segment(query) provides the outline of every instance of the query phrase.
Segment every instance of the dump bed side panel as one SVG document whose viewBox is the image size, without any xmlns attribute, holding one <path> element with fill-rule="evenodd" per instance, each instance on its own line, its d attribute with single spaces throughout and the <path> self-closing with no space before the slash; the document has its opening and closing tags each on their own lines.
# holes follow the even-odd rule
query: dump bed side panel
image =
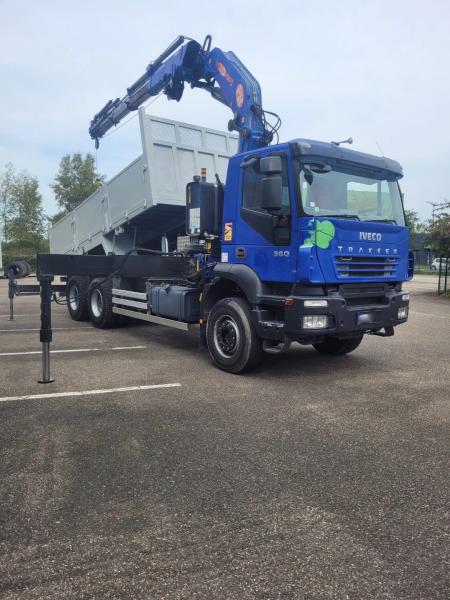
<svg viewBox="0 0 450 600">
<path fill-rule="evenodd" d="M 74 218 L 74 211 L 65 216 L 49 229 L 49 235 L 50 253 L 58 253 L 65 254 L 75 252 L 77 245 L 75 235 L 75 227 L 72 223 Z"/>
<path fill-rule="evenodd" d="M 106 212 L 104 203 L 105 201 L 103 189 L 101 188 L 92 195 L 82 204 L 73 211 L 74 221 L 76 225 L 76 241 L 77 247 L 90 248 L 93 238 L 104 233 L 106 229 Z"/>
<path fill-rule="evenodd" d="M 172 204 L 184 204 L 186 186 L 195 174 L 199 174 L 202 167 L 207 168 L 207 181 L 215 182 L 215 172 L 225 182 L 229 155 L 236 154 L 238 147 L 238 138 L 234 135 L 189 124 L 172 121 L 147 114 L 142 110 L 140 114 L 141 124 L 141 132 L 143 139 L 144 157 L 147 161 L 150 176 L 152 200 L 153 204 L 159 203 Z"/>
<path fill-rule="evenodd" d="M 109 252 L 114 232 L 116 237 L 125 234 L 121 232 L 130 220 L 146 212 L 146 228 L 153 208 L 159 204 L 172 205 L 184 205 L 186 184 L 205 166 L 208 181 L 215 181 L 215 172 L 225 182 L 229 155 L 237 153 L 238 139 L 235 135 L 148 115 L 142 107 L 139 111 L 143 154 L 122 170 L 69 214 L 54 225 L 50 231 L 50 251 L 54 253 L 87 253 L 101 245 Z M 164 224 L 160 233 L 164 233 Z"/>
<path fill-rule="evenodd" d="M 138 214 L 147 208 L 149 195 L 148 184 L 148 175 L 143 165 L 143 158 L 141 156 L 129 165 L 117 175 L 110 180 L 105 187 L 109 218 L 107 229 L 109 231 L 126 223 L 129 218 Z"/>
</svg>

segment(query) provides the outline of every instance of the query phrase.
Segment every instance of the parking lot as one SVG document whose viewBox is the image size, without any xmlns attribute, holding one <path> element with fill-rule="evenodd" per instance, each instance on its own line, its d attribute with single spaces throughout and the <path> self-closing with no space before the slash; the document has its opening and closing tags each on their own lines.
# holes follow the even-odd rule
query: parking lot
<svg viewBox="0 0 450 600">
<path fill-rule="evenodd" d="M 0 595 L 2 599 L 54 598 L 201 599 L 447 599 L 450 565 L 448 530 L 448 470 L 450 371 L 450 301 L 431 296 L 437 278 L 422 276 L 404 286 L 412 293 L 409 323 L 398 327 L 393 338 L 366 337 L 358 350 L 344 357 L 327 357 L 308 347 L 294 346 L 286 355 L 268 356 L 257 370 L 237 377 L 215 369 L 195 336 L 144 323 L 115 330 L 100 330 L 69 320 L 65 306 L 53 307 L 52 384 L 40 385 L 39 302 L 37 296 L 16 299 L 16 321 L 7 320 L 7 281 L 0 281 L 0 408 L 1 428 Z"/>
</svg>

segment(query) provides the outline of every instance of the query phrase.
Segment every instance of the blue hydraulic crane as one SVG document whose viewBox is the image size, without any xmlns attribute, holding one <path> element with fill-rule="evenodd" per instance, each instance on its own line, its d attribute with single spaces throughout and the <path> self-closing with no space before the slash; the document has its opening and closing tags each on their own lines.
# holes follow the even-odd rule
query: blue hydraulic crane
<svg viewBox="0 0 450 600">
<path fill-rule="evenodd" d="M 121 99 L 110 100 L 94 118 L 91 122 L 89 132 L 98 147 L 99 139 L 112 127 L 118 124 L 126 115 L 135 110 L 149 98 L 163 92 L 169 99 L 179 101 L 183 94 L 185 82 L 190 84 L 192 88 L 202 88 L 211 93 L 212 97 L 229 107 L 233 113 L 233 117 L 228 124 L 228 130 L 239 132 L 239 153 L 268 146 L 281 125 L 281 121 L 276 114 L 263 110 L 260 85 L 232 51 L 224 52 L 218 48 L 211 49 L 212 38 L 208 34 L 202 46 L 196 41 L 184 36 L 178 36 L 172 44 L 155 60 L 149 64 L 144 74 L 132 85 L 127 90 L 127 94 Z M 266 115 L 270 115 L 275 118 L 274 125 L 268 122 Z"/>
</svg>

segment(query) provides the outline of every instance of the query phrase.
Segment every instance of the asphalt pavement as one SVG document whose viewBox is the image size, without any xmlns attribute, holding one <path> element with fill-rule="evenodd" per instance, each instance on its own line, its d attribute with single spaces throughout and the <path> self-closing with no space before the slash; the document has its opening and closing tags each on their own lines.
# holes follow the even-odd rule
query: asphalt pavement
<svg viewBox="0 0 450 600">
<path fill-rule="evenodd" d="M 329 358 L 308 347 L 294 346 L 286 355 L 268 356 L 257 370 L 245 375 L 230 375 L 215 369 L 194 335 L 144 323 L 109 331 L 70 321 L 64 306 L 53 307 L 52 373 L 56 382 L 45 385 L 37 383 L 40 374 L 38 297 L 17 298 L 15 322 L 7 319 L 6 281 L 0 281 L 0 599 L 121 599 L 178 600 L 447 599 L 449 594 L 449 527 L 450 301 L 431 296 L 437 278 L 423 276 L 405 285 L 412 293 L 409 323 L 398 327 L 393 338 L 367 337 L 352 355 Z"/>
</svg>

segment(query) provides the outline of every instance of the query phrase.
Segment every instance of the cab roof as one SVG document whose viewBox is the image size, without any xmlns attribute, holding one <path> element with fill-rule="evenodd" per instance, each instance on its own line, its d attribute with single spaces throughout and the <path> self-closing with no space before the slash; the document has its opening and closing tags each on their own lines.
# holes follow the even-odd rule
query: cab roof
<svg viewBox="0 0 450 600">
<path fill-rule="evenodd" d="M 299 152 L 303 156 L 319 156 L 332 159 L 346 161 L 356 164 L 363 165 L 373 169 L 389 171 L 399 177 L 403 177 L 403 170 L 400 164 L 396 161 L 383 156 L 377 156 L 357 151 L 335 144 L 308 139 L 298 138 L 289 142 L 290 145 L 295 144 Z"/>
</svg>

